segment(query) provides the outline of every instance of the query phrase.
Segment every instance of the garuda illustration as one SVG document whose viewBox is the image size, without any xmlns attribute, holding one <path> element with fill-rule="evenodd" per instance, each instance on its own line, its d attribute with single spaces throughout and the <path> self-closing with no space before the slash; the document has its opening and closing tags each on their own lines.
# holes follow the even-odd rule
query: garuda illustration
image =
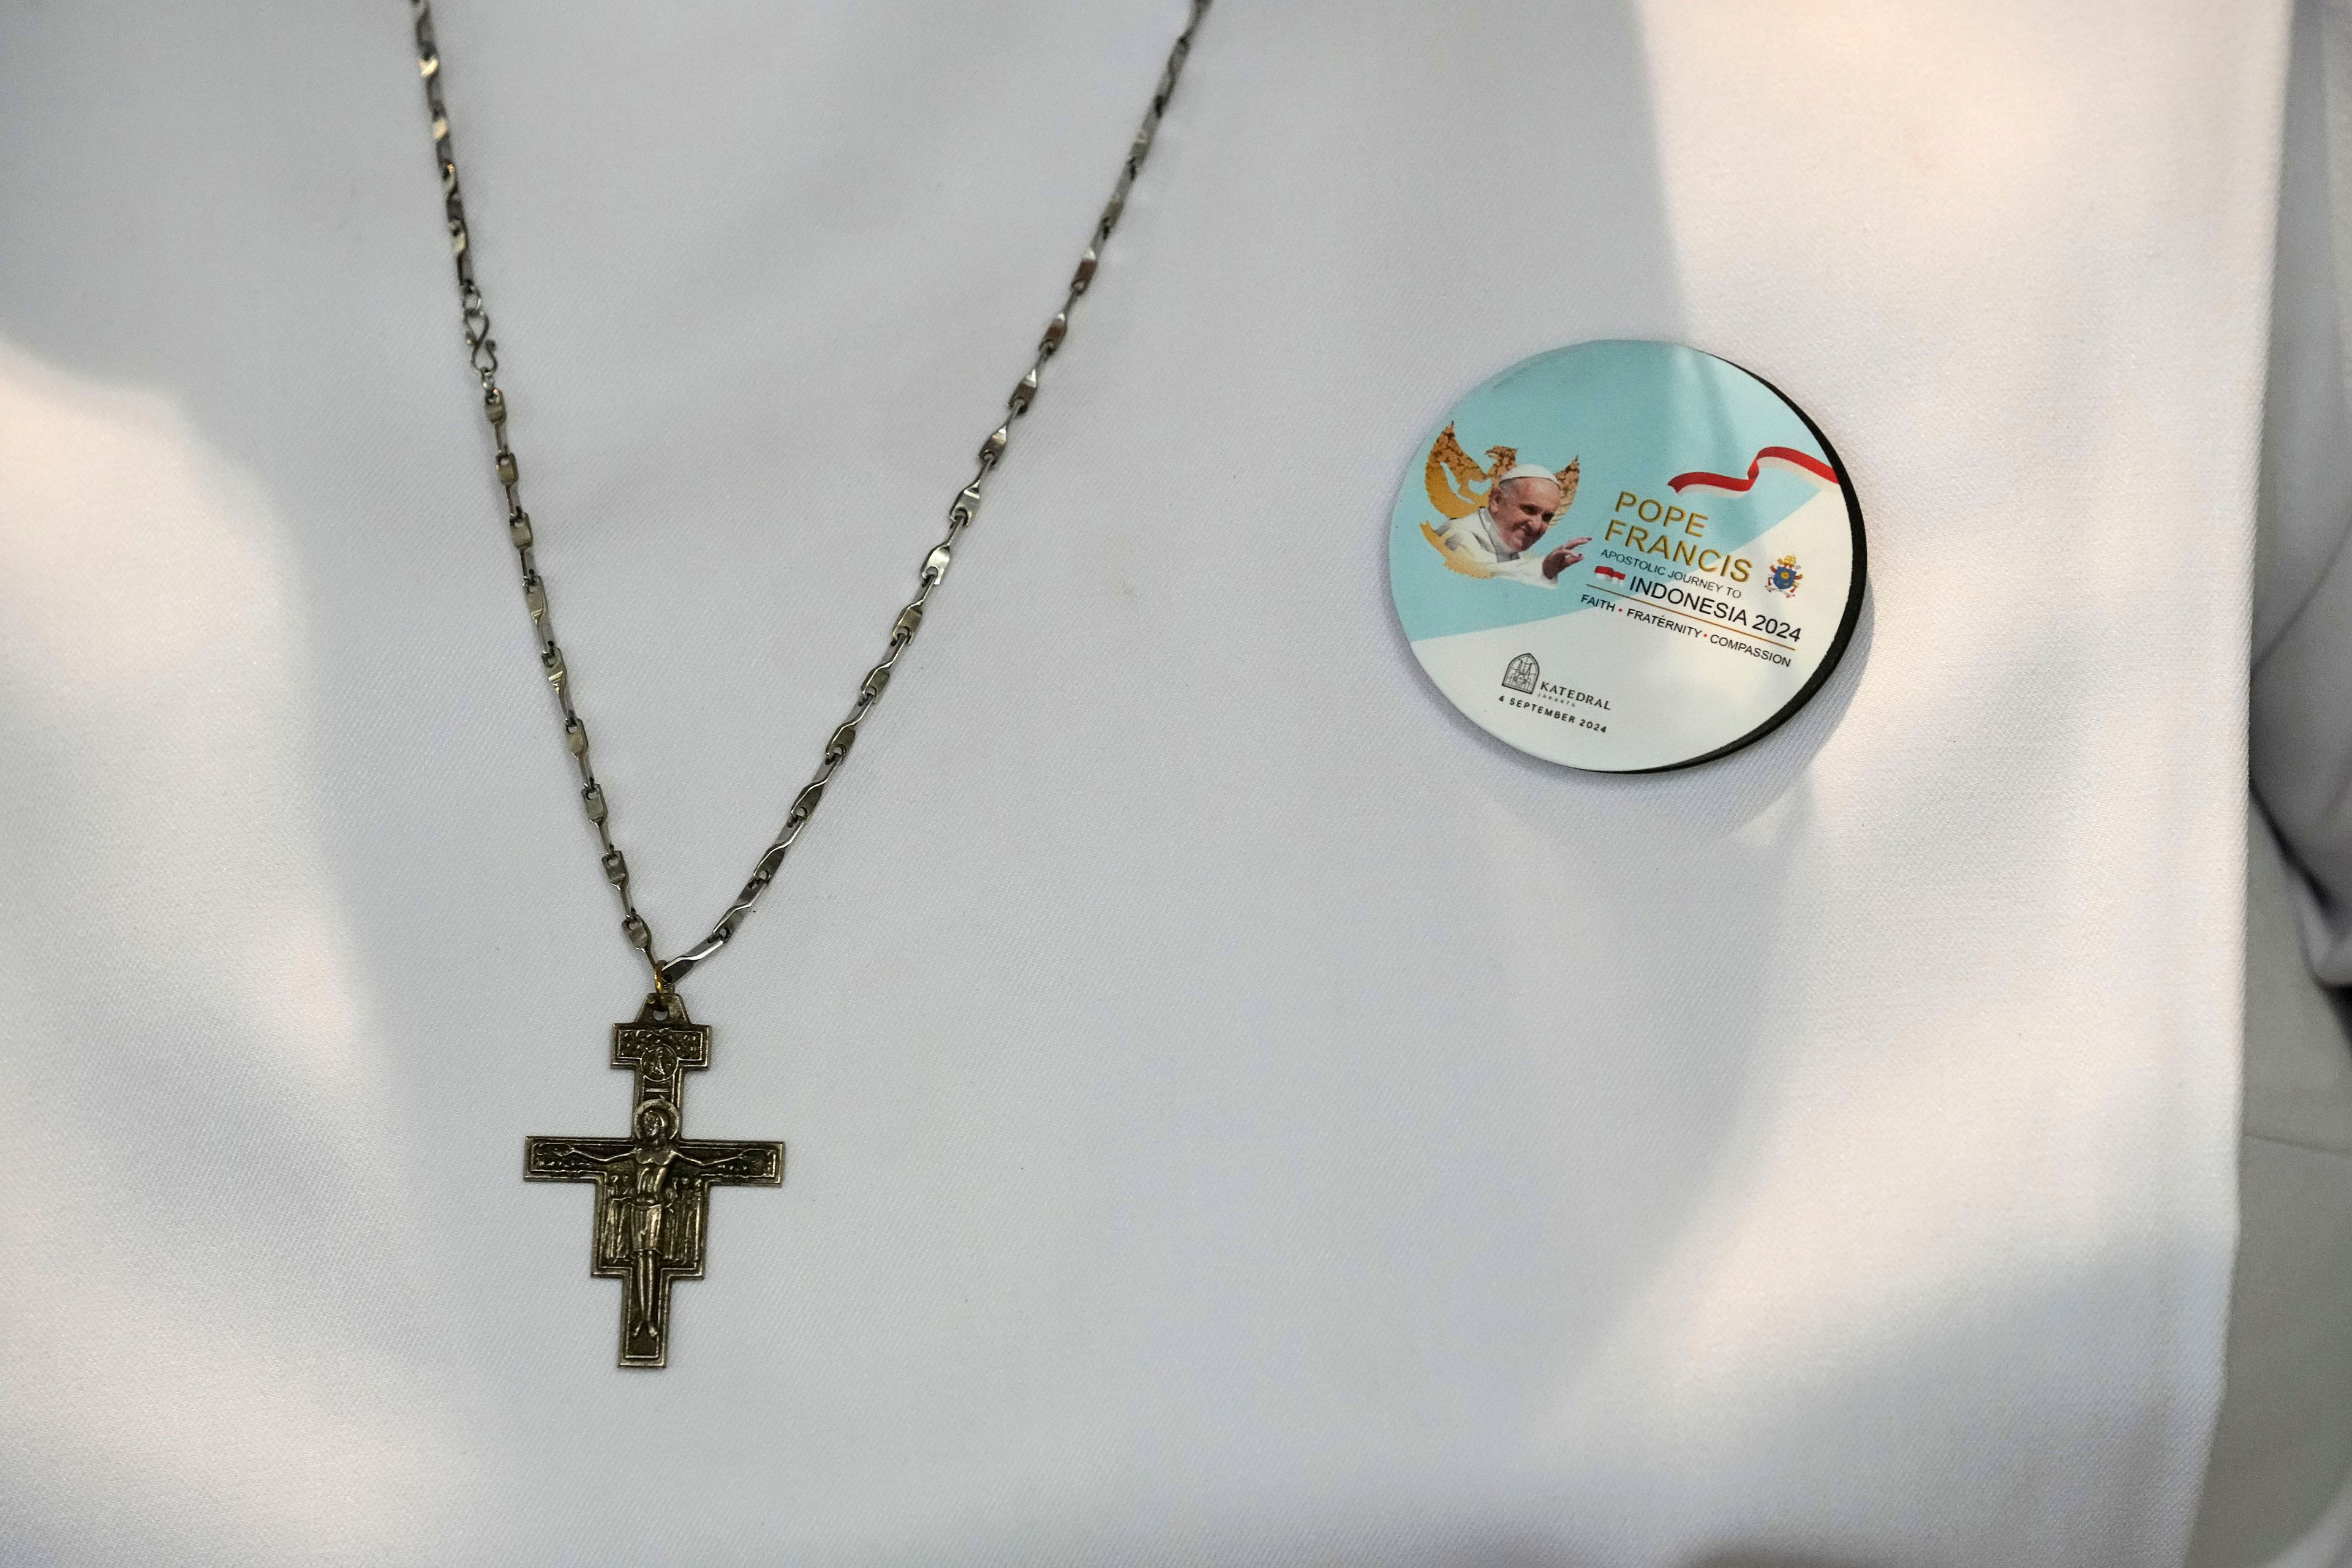
<svg viewBox="0 0 2352 1568">
<path fill-rule="evenodd" d="M 1484 468 L 1468 456 L 1460 445 L 1452 423 L 1438 435 L 1427 457 L 1424 483 L 1430 501 L 1447 521 L 1444 525 L 1422 524 L 1422 532 L 1452 571 L 1483 579 L 1496 574 L 1492 564 L 1479 557 L 1486 552 L 1472 546 L 1454 525 L 1482 510 L 1496 482 L 1519 464 L 1517 447 L 1507 446 L 1489 447 Z M 1580 460 L 1574 460 L 1552 475 L 1563 491 L 1559 510 L 1563 516 L 1573 503 L 1580 475 Z"/>
</svg>

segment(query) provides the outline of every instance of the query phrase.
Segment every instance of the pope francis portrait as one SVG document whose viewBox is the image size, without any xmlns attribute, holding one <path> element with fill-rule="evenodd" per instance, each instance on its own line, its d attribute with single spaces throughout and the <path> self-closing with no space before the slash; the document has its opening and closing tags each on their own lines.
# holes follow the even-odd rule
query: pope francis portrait
<svg viewBox="0 0 2352 1568">
<path fill-rule="evenodd" d="M 1446 521 L 1422 530 L 1452 571 L 1477 578 L 1505 578 L 1547 588 L 1555 587 L 1565 571 L 1583 559 L 1579 548 L 1590 542 L 1589 537 L 1570 540 L 1538 555 L 1537 548 L 1557 519 L 1572 505 L 1580 474 L 1577 461 L 1556 472 L 1539 465 L 1517 462 L 1513 449 L 1496 447 L 1489 452 L 1491 468 L 1483 468 L 1461 451 L 1450 425 L 1433 447 L 1428 464 L 1428 493 Z M 1482 496 L 1470 487 L 1493 475 Z"/>
</svg>

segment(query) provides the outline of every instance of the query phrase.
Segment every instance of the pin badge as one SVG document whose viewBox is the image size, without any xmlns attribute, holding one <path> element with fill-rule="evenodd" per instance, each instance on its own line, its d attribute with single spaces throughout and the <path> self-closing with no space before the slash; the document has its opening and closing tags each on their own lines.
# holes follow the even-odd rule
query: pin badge
<svg viewBox="0 0 2352 1568">
<path fill-rule="evenodd" d="M 1729 362 L 1679 344 L 1602 340 L 1549 351 L 1516 364 L 1469 393 L 1413 451 L 1392 512 L 1390 544 L 1391 597 L 1412 650 L 1434 685 L 1476 723 L 1507 743 L 1549 761 L 1593 771 L 1628 773 L 1679 768 L 1724 755 L 1769 733 L 1821 689 L 1852 638 L 1865 586 L 1865 547 L 1861 508 L 1839 458 L 1814 421 L 1769 383 Z"/>
</svg>

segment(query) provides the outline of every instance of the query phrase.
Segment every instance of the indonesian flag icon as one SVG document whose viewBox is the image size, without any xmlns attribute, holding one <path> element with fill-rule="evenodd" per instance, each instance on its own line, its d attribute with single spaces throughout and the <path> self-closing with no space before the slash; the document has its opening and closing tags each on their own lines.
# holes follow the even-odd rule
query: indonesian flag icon
<svg viewBox="0 0 2352 1568">
<path fill-rule="evenodd" d="M 1829 465 L 1806 453 L 1781 446 L 1762 447 L 1748 465 L 1745 478 L 1704 471 L 1691 471 L 1674 477 L 1667 483 L 1676 493 L 1693 488 L 1738 493 L 1750 489 L 1766 466 L 1797 474 L 1825 487 L 1837 487 L 1837 474 Z"/>
</svg>

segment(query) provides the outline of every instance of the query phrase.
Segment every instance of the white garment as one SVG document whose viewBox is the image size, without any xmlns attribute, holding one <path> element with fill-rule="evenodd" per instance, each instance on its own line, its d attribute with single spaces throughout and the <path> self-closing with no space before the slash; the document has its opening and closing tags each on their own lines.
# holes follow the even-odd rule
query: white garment
<svg viewBox="0 0 2352 1568">
<path fill-rule="evenodd" d="M 2190 1568 L 2352 1568 L 2352 1059 L 2344 1022 L 2352 1012 L 2312 982 L 2313 957 L 2325 972 L 2332 942 L 2296 940 L 2298 893 L 2304 938 L 2326 932 L 2321 893 L 2287 866 L 2271 826 L 2259 816 L 2250 827 L 2239 1242 L 2222 1402 L 2189 1560 Z M 2327 110 L 2352 85 L 2344 0 L 2309 0 L 2297 7 L 2287 96 L 2252 622 L 2254 779 L 2278 817 L 2301 830 L 2306 867 L 2325 863 L 2326 813 L 2308 811 L 2346 763 L 2344 689 L 2352 649 L 2330 670 L 2309 656 L 2324 648 L 2328 617 L 2339 636 L 2349 605 L 2330 605 L 2313 584 L 2352 510 L 2346 476 L 2340 342 L 2330 216 L 2352 213 L 2352 182 L 2327 174 L 2343 141 Z"/>
<path fill-rule="evenodd" d="M 2314 7 L 2311 125 L 2286 145 L 2287 195 L 2279 219 L 2280 264 L 2273 323 L 2253 627 L 2252 767 L 2257 793 L 2302 872 L 2295 884 L 2307 951 L 2320 979 L 2352 985 L 2352 703 L 2344 700 L 2347 675 L 2352 675 L 2352 395 L 2347 395 L 2352 323 L 2352 5 L 2334 0 Z"/>
<path fill-rule="evenodd" d="M 2179 1561 L 2212 1418 L 2232 1236 L 2247 577 L 2284 32 L 2276 5 L 1964 0 L 1817 6 L 1229 4 L 1211 16 L 1150 168 L 889 697 L 756 920 L 688 989 L 716 1054 L 687 1096 L 691 1135 L 786 1139 L 785 1184 L 713 1194 L 708 1279 L 677 1287 L 669 1370 L 614 1370 L 619 1283 L 589 1279 L 589 1193 L 519 1180 L 525 1134 L 620 1131 L 628 1080 L 603 1063 L 639 993 L 532 656 L 457 314 L 404 9 L 257 0 L 200 7 L 0 7 L 0 1535 L 15 1561 L 102 1563 L 991 1562 L 2166 1564 Z M 1182 8 L 1171 0 L 636 8 L 444 0 L 444 74 L 544 569 L 639 897 L 667 944 L 688 942 L 739 887 L 871 658 L 1085 239 Z M 1759 370 L 1822 422 L 1856 479 L 1870 526 L 1872 603 L 1837 679 L 1784 730 L 1719 764 L 1633 780 L 1567 774 L 1491 744 L 1421 679 L 1387 603 L 1383 520 L 1443 410 L 1496 368 L 1556 343 L 1629 334 L 1685 340 Z M 1464 243 L 1509 192 L 1512 244 Z M 1541 90 L 1497 92 L 1496 62 L 1528 61 Z"/>
<path fill-rule="evenodd" d="M 1505 547 L 1492 515 L 1483 507 L 1465 517 L 1449 521 L 1438 532 L 1441 542 L 1457 553 L 1475 575 L 1505 578 L 1548 588 L 1558 586 L 1557 576 L 1546 576 L 1542 565 L 1552 546 L 1549 531 L 1530 552 L 1513 552 Z"/>
</svg>

